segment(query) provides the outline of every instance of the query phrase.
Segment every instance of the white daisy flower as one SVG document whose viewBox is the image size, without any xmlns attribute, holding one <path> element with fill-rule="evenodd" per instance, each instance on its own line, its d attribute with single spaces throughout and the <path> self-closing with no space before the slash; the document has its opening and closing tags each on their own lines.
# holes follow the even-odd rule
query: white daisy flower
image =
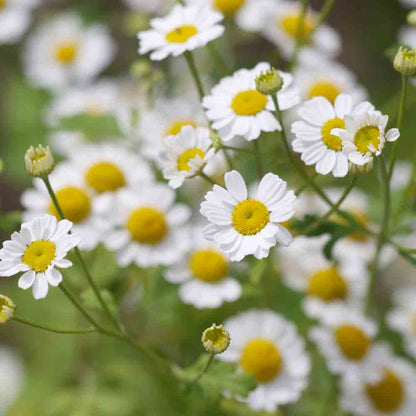
<svg viewBox="0 0 416 416">
<path fill-rule="evenodd" d="M 33 84 L 42 87 L 56 90 L 75 83 L 89 83 L 112 61 L 115 50 L 113 42 L 106 27 L 99 25 L 84 27 L 81 17 L 74 13 L 65 13 L 46 22 L 31 35 L 27 42 L 24 54 L 24 68 L 27 76 Z"/>
<path fill-rule="evenodd" d="M 376 345 L 379 363 L 383 368 L 381 374 L 376 381 L 368 382 L 366 377 L 360 378 L 350 376 L 342 378 L 341 399 L 341 404 L 344 409 L 351 412 L 355 415 L 364 416 L 413 416 L 416 408 L 416 371 L 414 365 L 393 355 L 388 346 L 383 345 Z"/>
<path fill-rule="evenodd" d="M 368 111 L 355 115 L 345 115 L 345 128 L 339 128 L 338 126 L 333 129 L 331 134 L 341 138 L 344 152 L 352 163 L 358 165 L 362 166 L 370 162 L 374 155 L 379 157 L 386 141 L 393 142 L 399 138 L 400 134 L 398 128 L 392 128 L 386 132 L 386 128 L 388 121 L 388 115 L 383 115 L 377 111 Z"/>
<path fill-rule="evenodd" d="M 274 8 L 268 11 L 268 18 L 264 25 L 262 33 L 269 40 L 278 46 L 280 51 L 285 59 L 291 58 L 295 48 L 301 10 L 300 3 L 282 0 L 275 4 Z M 337 32 L 325 24 L 321 25 L 314 31 L 318 16 L 316 12 L 309 10 L 305 17 L 303 28 L 302 40 L 308 44 L 302 50 L 299 57 L 301 63 L 310 59 L 310 56 L 319 53 L 327 57 L 334 57 L 340 53 L 341 49 L 341 41 Z"/>
<path fill-rule="evenodd" d="M 144 54 L 151 52 L 150 58 L 155 61 L 166 59 L 169 55 L 178 56 L 187 51 L 191 51 L 197 48 L 204 46 L 211 41 L 221 36 L 224 31 L 224 27 L 219 24 L 223 19 L 223 15 L 214 11 L 209 7 L 176 5 L 166 17 L 152 19 L 150 23 L 152 29 L 138 33 L 139 45 L 139 54 Z"/>
<path fill-rule="evenodd" d="M 215 155 L 215 150 L 212 146 L 212 142 L 210 139 L 210 131 L 205 128 L 199 128 L 195 129 L 190 126 L 185 126 L 177 136 L 168 136 L 164 141 L 164 149 L 161 153 L 160 158 L 160 164 L 162 168 L 165 179 L 169 180 L 169 185 L 174 189 L 179 188 L 187 178 L 192 178 L 199 170 L 204 168 Z"/>
<path fill-rule="evenodd" d="M 357 84 L 355 75 L 348 69 L 344 66 L 334 61 L 329 60 L 322 56 L 318 56 L 298 65 L 293 75 L 295 82 L 301 92 L 303 99 L 306 100 L 321 96 L 327 99 L 334 105 L 335 99 L 341 94 L 347 94 L 352 96 L 354 103 L 359 103 L 367 98 L 367 94 L 364 88 Z"/>
<path fill-rule="evenodd" d="M 0 276 L 9 277 L 19 273 L 23 273 L 18 282 L 18 286 L 25 290 L 33 286 L 33 295 L 35 299 L 42 299 L 47 296 L 49 285 L 58 286 L 62 280 L 62 274 L 55 268 L 67 268 L 72 266 L 71 262 L 65 258 L 68 252 L 80 243 L 80 239 L 77 235 L 69 234 L 73 224 L 67 220 L 58 221 L 54 216 L 46 215 L 21 224 L 20 232 L 13 233 L 10 240 L 3 243 L 3 247 L 0 251 Z"/>
<path fill-rule="evenodd" d="M 231 265 L 228 257 L 220 252 L 217 246 L 204 238 L 201 226 L 195 226 L 192 231 L 191 251 L 182 259 L 170 267 L 166 272 L 165 278 L 170 282 L 181 284 L 179 292 L 179 296 L 184 303 L 190 304 L 199 309 L 210 308 L 218 308 L 225 302 L 232 302 L 237 300 L 241 296 L 242 290 L 241 284 L 235 279 L 230 276 Z"/>
<path fill-rule="evenodd" d="M 409 183 L 411 179 L 413 171 L 413 166 L 411 162 L 405 161 L 396 161 L 394 169 L 391 179 L 390 184 L 392 190 L 400 190 L 405 188 Z"/>
<path fill-rule="evenodd" d="M 168 136 L 179 134 L 184 126 L 203 127 L 207 124 L 203 113 L 197 100 L 192 97 L 176 98 L 172 99 L 162 98 L 156 101 L 154 106 L 150 109 L 143 111 L 140 115 L 136 140 L 140 140 L 139 148 L 142 154 L 147 158 L 153 160 L 157 159 L 163 148 L 164 139 Z"/>
<path fill-rule="evenodd" d="M 70 156 L 76 148 L 83 144 L 87 143 L 87 139 L 83 133 L 78 131 L 70 131 L 61 130 L 57 131 L 52 131 L 48 138 L 50 145 L 54 151 L 66 157 Z"/>
<path fill-rule="evenodd" d="M 257 410 L 275 411 L 281 405 L 296 402 L 307 385 L 310 368 L 310 359 L 306 352 L 303 339 L 298 335 L 294 325 L 288 322 L 275 312 L 270 311 L 250 310 L 227 320 L 224 324 L 225 329 L 229 332 L 232 341 L 228 350 L 217 357 L 221 360 L 238 363 L 240 371 L 253 375 L 258 383 L 257 388 L 249 394 L 248 399 L 243 399 L 252 409 Z"/>
<path fill-rule="evenodd" d="M 345 123 L 344 119 L 348 115 L 354 116 L 375 108 L 368 102 L 364 102 L 354 108 L 353 99 L 350 95 L 340 94 L 335 100 L 334 105 L 326 98 L 319 96 L 305 102 L 297 111 L 302 120 L 293 123 L 291 129 L 297 138 L 292 143 L 293 150 L 298 153 L 301 153 L 301 159 L 308 165 L 315 165 L 316 172 L 325 175 L 332 173 L 334 177 L 345 177 L 348 172 L 348 159 L 343 150 L 343 145 L 340 138 L 332 134 L 332 129 L 345 128 Z"/>
<path fill-rule="evenodd" d="M 97 198 L 87 185 L 83 176 L 74 165 L 67 163 L 62 163 L 56 167 L 49 177 L 49 179 L 66 218 L 73 223 L 73 231 L 81 237 L 81 242 L 78 247 L 83 250 L 92 250 L 98 245 L 104 232 L 109 226 L 107 221 L 99 215 L 100 211 L 100 206 Z M 51 214 L 58 218 L 60 217 L 50 197 L 45 185 L 41 179 L 35 178 L 33 181 L 33 188 L 25 190 L 21 196 L 21 202 L 25 210 L 23 216 L 26 221 L 46 214 Z"/>
<path fill-rule="evenodd" d="M 206 238 L 214 241 L 219 245 L 221 252 L 229 254 L 231 261 L 240 261 L 246 256 L 251 254 L 260 259 L 268 256 L 270 248 L 278 243 L 285 246 L 290 245 L 293 239 L 289 231 L 281 224 L 291 218 L 294 212 L 293 208 L 296 197 L 293 191 L 288 191 L 286 182 L 276 175 L 269 173 L 265 175 L 258 186 L 257 191 L 253 197 L 249 197 L 246 184 L 241 174 L 236 171 L 232 171 L 225 174 L 226 189 L 214 184 L 213 190 L 207 193 L 201 205 L 201 214 L 207 218 L 210 224 L 205 227 L 204 233 Z"/>
<path fill-rule="evenodd" d="M 112 222 L 113 230 L 107 234 L 104 243 L 108 249 L 117 252 L 117 259 L 120 266 L 126 266 L 133 263 L 140 267 L 146 267 L 172 264 L 178 261 L 188 249 L 190 243 L 186 224 L 190 217 L 191 211 L 185 204 L 174 204 L 175 192 L 164 184 L 143 184 L 138 187 L 119 191 L 117 195 L 117 203 L 115 208 L 108 216 L 108 220 Z"/>
<path fill-rule="evenodd" d="M 213 88 L 209 96 L 204 97 L 203 103 L 208 119 L 212 121 L 212 127 L 219 132 L 222 140 L 226 142 L 238 136 L 244 137 L 248 141 L 258 139 L 262 131 L 267 132 L 282 130 L 273 113 L 274 105 L 271 97 L 263 95 L 257 91 L 255 81 L 257 76 L 271 68 L 270 64 L 262 62 L 251 70 L 243 69 L 237 71 L 231 76 L 223 78 L 218 85 Z M 284 111 L 297 105 L 300 100 L 299 92 L 293 84 L 293 77 L 288 73 L 278 71 L 283 80 L 283 86 L 277 95 L 280 110 Z"/>
<path fill-rule="evenodd" d="M 32 9 L 40 2 L 37 0 L 0 0 L 0 44 L 9 44 L 17 42 L 27 30 L 32 20 Z"/>
<path fill-rule="evenodd" d="M 312 328 L 310 332 L 310 337 L 318 347 L 329 368 L 334 374 L 347 375 L 351 375 L 362 378 L 367 377 L 371 377 L 366 381 L 372 381 L 376 380 L 381 369 L 377 359 L 377 355 L 372 348 L 374 338 L 377 332 L 377 326 L 373 321 L 368 319 L 361 313 L 355 310 L 342 306 L 337 305 L 328 309 L 322 319 L 323 325 Z"/>
<path fill-rule="evenodd" d="M 365 264 L 358 261 L 351 262 L 349 258 L 337 257 L 338 263 L 332 262 L 326 259 L 323 254 L 323 248 L 328 240 L 328 236 L 314 237 L 297 236 L 289 249 L 282 248 L 278 250 L 278 259 L 284 282 L 291 288 L 305 293 L 305 297 L 302 303 L 302 307 L 309 317 L 320 319 L 324 317 L 329 307 L 344 304 L 353 309 L 359 310 L 362 308 L 368 284 L 368 274 Z"/>
<path fill-rule="evenodd" d="M 65 91 L 54 99 L 48 107 L 46 114 L 46 119 L 47 123 L 54 126 L 58 125 L 60 120 L 66 118 L 85 113 L 93 117 L 113 114 L 119 102 L 119 93 L 117 84 L 111 80 L 101 80 L 94 84 L 86 87 L 76 87 Z"/>
</svg>

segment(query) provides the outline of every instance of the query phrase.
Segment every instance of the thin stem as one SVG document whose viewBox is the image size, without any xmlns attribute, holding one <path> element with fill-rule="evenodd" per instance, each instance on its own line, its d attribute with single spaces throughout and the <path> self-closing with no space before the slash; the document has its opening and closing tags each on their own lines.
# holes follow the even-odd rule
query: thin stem
<svg viewBox="0 0 416 416">
<path fill-rule="evenodd" d="M 12 319 L 23 324 L 30 326 L 47 331 L 59 334 L 83 334 L 87 333 L 96 332 L 96 328 L 75 329 L 69 330 L 64 330 L 56 328 L 50 327 L 46 325 L 24 318 L 15 315 Z"/>
<path fill-rule="evenodd" d="M 318 175 L 316 171 L 313 175 L 308 177 L 308 180 L 303 183 L 295 192 L 295 193 L 298 197 L 310 184 L 310 182 L 315 180 Z"/>
<path fill-rule="evenodd" d="M 199 174 L 200 178 L 201 177 L 211 184 L 215 185 L 217 183 L 214 180 L 207 175 L 201 171 Z"/>
<path fill-rule="evenodd" d="M 335 4 L 335 0 L 326 0 L 320 12 L 315 25 L 312 30 L 310 36 L 321 26 L 321 24 L 325 22 L 330 12 Z"/>
<path fill-rule="evenodd" d="M 401 80 L 401 95 L 397 123 L 397 128 L 400 130 L 402 126 L 404 115 L 406 103 L 407 94 L 408 86 L 408 76 L 402 75 Z M 397 152 L 398 140 L 393 144 L 392 154 L 390 160 L 389 168 L 388 173 L 388 177 L 389 181 L 391 181 L 397 156 Z"/>
<path fill-rule="evenodd" d="M 100 292 L 93 279 L 78 247 L 74 247 L 74 251 L 80 263 L 89 284 L 93 290 L 103 309 L 117 329 L 121 330 L 121 326 L 118 320 L 111 312 L 108 306 L 102 297 Z M 65 215 L 61 207 L 54 191 L 52 187 L 48 177 L 44 177 L 43 180 L 50 196 L 59 215 L 61 219 L 66 219 Z"/>
<path fill-rule="evenodd" d="M 198 383 L 201 378 L 206 374 L 213 361 L 215 357 L 215 354 L 213 353 L 212 352 L 209 356 L 207 361 L 204 367 L 200 373 L 198 375 L 193 382 L 193 384 L 194 384 Z"/>
<path fill-rule="evenodd" d="M 260 180 L 263 176 L 263 169 L 262 165 L 260 152 L 258 140 L 254 140 L 254 150 L 256 161 L 258 177 Z"/>
<path fill-rule="evenodd" d="M 254 154 L 254 152 L 252 150 L 244 148 L 235 147 L 231 146 L 221 145 L 221 148 L 224 149 L 234 151 L 246 153 L 250 154 Z"/>
<path fill-rule="evenodd" d="M 234 168 L 234 166 L 232 160 L 230 156 L 225 148 L 222 148 L 223 153 L 228 165 L 231 170 L 235 169 Z"/>
<path fill-rule="evenodd" d="M 202 82 L 197 69 L 192 51 L 188 51 L 184 53 L 188 66 L 189 69 L 193 78 L 201 101 L 204 98 L 205 94 Z"/>
<path fill-rule="evenodd" d="M 307 12 L 308 6 L 308 0 L 302 0 L 301 7 L 301 11 L 297 27 L 295 45 L 290 64 L 291 72 L 295 69 L 300 51 L 303 43 L 304 32 L 305 28 L 305 20 Z"/>
<path fill-rule="evenodd" d="M 215 44 L 211 42 L 207 44 L 207 48 L 209 52 L 214 59 L 221 68 L 223 73 L 223 74 L 227 74 L 231 72 L 228 66 L 225 62 L 217 48 Z"/>
</svg>

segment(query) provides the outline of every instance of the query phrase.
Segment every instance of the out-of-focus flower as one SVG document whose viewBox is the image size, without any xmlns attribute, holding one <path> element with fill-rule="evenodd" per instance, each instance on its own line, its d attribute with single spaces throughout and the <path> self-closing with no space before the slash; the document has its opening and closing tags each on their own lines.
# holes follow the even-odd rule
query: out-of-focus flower
<svg viewBox="0 0 416 416">
<path fill-rule="evenodd" d="M 405 161 L 397 161 L 391 178 L 390 185 L 393 190 L 399 190 L 404 188 L 408 185 L 412 175 L 413 171 L 413 167 L 412 163 Z"/>
<path fill-rule="evenodd" d="M 54 216 L 47 215 L 22 224 L 20 232 L 13 233 L 10 240 L 3 243 L 3 247 L 0 251 L 0 276 L 7 277 L 23 272 L 18 282 L 18 286 L 25 290 L 33 286 L 33 295 L 35 299 L 45 298 L 48 292 L 49 285 L 58 286 L 62 280 L 62 274 L 56 269 L 72 267 L 72 263 L 66 259 L 67 252 L 79 244 L 80 239 L 77 235 L 69 234 L 73 224 L 67 220 L 62 220 L 58 222 Z"/>
<path fill-rule="evenodd" d="M 396 71 L 397 71 L 403 75 L 408 76 L 413 76 L 416 72 L 416 51 L 413 49 L 409 49 L 402 47 L 400 47 L 394 59 L 393 65 Z"/>
<path fill-rule="evenodd" d="M 95 25 L 87 27 L 83 25 L 81 17 L 74 13 L 65 13 L 42 24 L 28 39 L 24 53 L 24 68 L 27 76 L 34 85 L 55 90 L 66 87 L 71 84 L 80 84 L 90 82 L 112 61 L 114 53 L 114 45 L 107 28 L 101 25 Z"/>
<path fill-rule="evenodd" d="M 416 10 L 412 10 L 408 13 L 407 18 L 407 23 L 410 25 L 416 25 Z M 415 1 L 414 6 L 416 6 L 416 2 Z"/>
<path fill-rule="evenodd" d="M 231 302 L 237 300 L 240 296 L 242 292 L 242 288 L 239 282 L 230 276 L 231 270 L 231 265 L 228 257 L 220 252 L 215 244 L 205 240 L 200 226 L 196 226 L 192 231 L 191 251 L 183 258 L 168 269 L 166 273 L 166 278 L 169 282 L 181 284 L 179 295 L 183 302 L 194 305 L 198 309 L 219 307 L 225 302 Z"/>
<path fill-rule="evenodd" d="M 211 327 L 206 329 L 203 333 L 201 341 L 206 352 L 212 354 L 220 354 L 226 351 L 230 344 L 231 340 L 230 335 L 225 329 L 223 325 L 219 325 L 213 324 Z"/>
<path fill-rule="evenodd" d="M 240 370 L 253 376 L 258 381 L 258 386 L 245 400 L 252 409 L 257 410 L 275 411 L 281 405 L 296 402 L 307 385 L 310 368 L 310 359 L 306 352 L 303 339 L 298 335 L 294 326 L 275 312 L 270 311 L 250 310 L 227 320 L 224 324 L 225 329 L 229 332 L 232 341 L 229 348 L 221 355 L 217 357 L 221 360 L 238 363 Z"/>
<path fill-rule="evenodd" d="M 13 301 L 9 298 L 6 296 L 0 294 L 0 324 L 3 324 L 13 317 L 15 310 L 15 305 Z"/>
<path fill-rule="evenodd" d="M 153 60 L 162 60 L 166 58 L 170 55 L 177 56 L 205 45 L 211 41 L 221 36 L 224 31 L 224 27 L 218 23 L 223 19 L 222 14 L 214 11 L 210 7 L 176 5 L 166 17 L 162 18 L 155 18 L 150 21 L 152 29 L 138 33 L 139 45 L 139 54 L 144 54 L 151 52 L 150 58 Z"/>
<path fill-rule="evenodd" d="M 117 259 L 120 266 L 124 266 L 134 263 L 141 267 L 147 267 L 161 265 L 169 265 L 178 261 L 189 248 L 190 241 L 186 224 L 191 215 L 191 211 L 185 204 L 174 204 L 175 192 L 167 186 L 162 184 L 144 184 L 137 187 L 119 191 L 117 195 L 117 202 L 113 212 L 109 212 L 108 220 L 114 228 L 107 233 L 104 242 L 107 248 L 117 252 Z"/>
<path fill-rule="evenodd" d="M 123 0 L 126 5 L 130 8 L 137 11 L 142 12 L 148 13 L 161 14 L 167 12 L 172 6 L 175 2 L 174 0 L 150 0 L 152 1 L 146 0 Z"/>
<path fill-rule="evenodd" d="M 48 145 L 45 147 L 39 144 L 36 148 L 32 146 L 28 149 L 25 155 L 25 165 L 27 173 L 31 176 L 36 177 L 45 177 L 49 175 L 53 170 L 55 166 L 55 161 Z"/>
<path fill-rule="evenodd" d="M 412 8 L 416 7 L 416 0 L 399 0 L 403 5 L 407 7 Z"/>
<path fill-rule="evenodd" d="M 203 103 L 208 119 L 213 122 L 212 127 L 218 131 L 223 141 L 229 141 L 240 136 L 249 141 L 258 139 L 262 131 L 267 132 L 281 130 L 281 126 L 273 115 L 274 105 L 271 97 L 262 94 L 256 90 L 256 78 L 262 73 L 271 69 L 270 63 L 260 63 L 252 70 L 242 69 L 236 72 L 231 76 L 223 78 L 218 85 L 213 88 L 210 95 L 204 97 Z M 293 84 L 293 77 L 288 73 L 278 71 L 283 81 L 283 85 L 277 96 L 280 110 L 286 110 L 293 107 L 299 103 L 300 97 L 298 90 Z"/>
<path fill-rule="evenodd" d="M 201 205 L 201 214 L 207 218 L 210 223 L 204 230 L 205 238 L 215 241 L 219 246 L 221 251 L 229 255 L 232 261 L 240 261 L 246 256 L 251 254 L 260 259 L 268 256 L 270 248 L 277 243 L 286 246 L 290 245 L 293 239 L 291 234 L 282 224 L 293 216 L 296 197 L 293 191 L 287 190 L 287 184 L 278 176 L 271 173 L 265 175 L 258 186 L 256 193 L 253 197 L 249 197 L 246 184 L 241 174 L 236 171 L 225 173 L 226 189 L 214 184 L 213 190 L 207 193 L 205 200 Z"/>
<path fill-rule="evenodd" d="M 292 124 L 291 130 L 295 134 L 296 138 L 292 143 L 293 149 L 296 153 L 301 153 L 301 159 L 308 165 L 315 165 L 316 172 L 325 175 L 332 173 L 334 177 L 343 177 L 347 175 L 348 171 L 348 159 L 346 155 L 343 151 L 342 141 L 339 137 L 332 134 L 332 130 L 336 128 L 345 128 L 345 116 L 349 115 L 354 116 L 370 110 L 374 110 L 374 107 L 368 102 L 364 102 L 355 107 L 351 96 L 344 94 L 340 94 L 335 100 L 334 104 L 324 97 L 316 97 L 304 103 L 298 110 L 301 120 Z"/>
</svg>

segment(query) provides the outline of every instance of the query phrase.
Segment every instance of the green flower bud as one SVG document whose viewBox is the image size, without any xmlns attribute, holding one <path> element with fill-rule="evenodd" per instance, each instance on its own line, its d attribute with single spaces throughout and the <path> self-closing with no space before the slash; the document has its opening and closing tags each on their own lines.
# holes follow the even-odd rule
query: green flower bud
<svg viewBox="0 0 416 416">
<path fill-rule="evenodd" d="M 204 331 L 202 337 L 202 344 L 206 352 L 212 354 L 220 354 L 226 351 L 230 344 L 231 340 L 230 335 L 225 329 L 223 325 L 219 325 L 213 324 L 212 326 Z"/>
<path fill-rule="evenodd" d="M 408 49 L 401 46 L 394 59 L 394 69 L 403 75 L 408 76 L 413 76 L 416 72 L 416 51 L 413 49 Z"/>
<path fill-rule="evenodd" d="M 273 68 L 269 70 L 260 74 L 256 79 L 256 87 L 257 91 L 264 95 L 274 95 L 282 89 L 283 85 L 283 80 L 279 73 L 280 72 Z"/>
<path fill-rule="evenodd" d="M 25 162 L 26 170 L 28 174 L 34 177 L 45 177 L 49 175 L 53 170 L 55 166 L 55 161 L 51 152 L 49 146 L 38 145 L 35 149 L 32 145 L 28 150 L 25 155 Z"/>
<path fill-rule="evenodd" d="M 13 301 L 9 298 L 5 296 L 0 294 L 0 324 L 3 324 L 13 317 L 15 310 L 15 305 Z"/>
</svg>

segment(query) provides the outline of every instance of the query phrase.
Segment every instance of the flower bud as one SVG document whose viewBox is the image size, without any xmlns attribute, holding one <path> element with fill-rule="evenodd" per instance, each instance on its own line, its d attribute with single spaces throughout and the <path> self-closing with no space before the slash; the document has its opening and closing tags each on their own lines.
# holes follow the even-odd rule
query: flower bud
<svg viewBox="0 0 416 416">
<path fill-rule="evenodd" d="M 13 317 L 15 310 L 15 305 L 13 301 L 9 298 L 5 296 L 0 294 L 0 324 L 3 324 Z"/>
<path fill-rule="evenodd" d="M 279 73 L 280 72 L 273 68 L 269 70 L 260 74 L 256 79 L 256 87 L 257 91 L 264 95 L 274 95 L 282 89 L 283 85 L 283 80 Z"/>
<path fill-rule="evenodd" d="M 354 176 L 359 176 L 367 174 L 372 172 L 374 163 L 373 158 L 369 161 L 369 162 L 364 165 L 358 165 L 354 164 L 351 162 L 349 162 L 349 172 Z"/>
<path fill-rule="evenodd" d="M 416 25 L 416 9 L 415 9 L 411 11 L 410 11 L 407 16 L 407 23 L 410 25 Z"/>
<path fill-rule="evenodd" d="M 408 76 L 413 76 L 416 72 L 416 51 L 413 49 L 408 49 L 401 46 L 394 59 L 394 69 L 403 75 Z"/>
<path fill-rule="evenodd" d="M 219 325 L 213 324 L 212 326 L 204 331 L 202 337 L 202 343 L 204 348 L 207 353 L 214 354 L 220 354 L 226 351 L 230 344 L 231 340 L 230 335 L 225 329 L 223 325 Z"/>
<path fill-rule="evenodd" d="M 53 170 L 55 166 L 55 161 L 51 152 L 49 146 L 38 145 L 35 149 L 32 145 L 25 154 L 25 164 L 27 173 L 32 176 L 37 177 L 45 177 L 49 175 Z"/>
<path fill-rule="evenodd" d="M 210 138 L 212 142 L 213 147 L 217 150 L 221 149 L 222 145 L 221 139 L 220 136 L 217 131 L 211 130 L 210 134 Z"/>
</svg>

